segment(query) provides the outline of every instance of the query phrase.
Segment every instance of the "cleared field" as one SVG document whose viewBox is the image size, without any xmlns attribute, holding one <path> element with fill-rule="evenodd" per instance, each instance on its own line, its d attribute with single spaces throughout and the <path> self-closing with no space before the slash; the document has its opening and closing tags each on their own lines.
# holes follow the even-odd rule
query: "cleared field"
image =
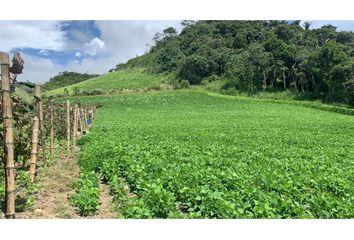
<svg viewBox="0 0 354 240">
<path fill-rule="evenodd" d="M 93 129 L 82 141 L 82 151 L 79 162 L 82 172 L 94 171 L 102 176 L 109 183 L 117 201 L 120 205 L 119 212 L 122 217 L 131 218 L 322 218 L 354 218 L 354 118 L 350 116 L 298 106 L 261 101 L 220 97 L 192 91 L 175 91 L 169 92 L 81 98 L 85 102 L 100 102 L 104 106 L 99 110 Z M 124 189 L 121 177 L 130 188 L 129 197 Z"/>
<path fill-rule="evenodd" d="M 156 87 L 163 82 L 168 83 L 173 76 L 170 74 L 154 74 L 148 73 L 143 69 L 125 69 L 127 70 L 122 70 L 105 74 L 95 78 L 90 79 L 85 81 L 49 91 L 44 94 L 48 95 L 46 96 L 63 94 L 65 87 L 71 95 L 73 93 L 74 87 L 81 91 L 90 90 L 97 90 L 108 91 L 124 89 L 149 88 Z"/>
</svg>

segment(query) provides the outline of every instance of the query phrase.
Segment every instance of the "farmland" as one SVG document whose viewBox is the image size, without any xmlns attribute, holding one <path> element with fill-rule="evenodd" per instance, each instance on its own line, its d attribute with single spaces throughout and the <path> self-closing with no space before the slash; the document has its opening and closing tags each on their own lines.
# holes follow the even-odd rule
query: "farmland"
<svg viewBox="0 0 354 240">
<path fill-rule="evenodd" d="M 81 101 L 87 103 L 100 103 L 104 106 L 99 110 L 94 126 L 86 137 L 80 140 L 81 148 L 79 163 L 82 174 L 96 172 L 109 184 L 118 206 L 117 213 L 124 218 L 354 218 L 353 204 L 354 200 L 354 137 L 353 133 L 354 119 L 350 116 L 293 105 L 251 100 L 246 98 L 223 97 L 193 90 L 180 90 L 169 92 L 127 94 L 104 96 L 82 97 Z"/>
</svg>

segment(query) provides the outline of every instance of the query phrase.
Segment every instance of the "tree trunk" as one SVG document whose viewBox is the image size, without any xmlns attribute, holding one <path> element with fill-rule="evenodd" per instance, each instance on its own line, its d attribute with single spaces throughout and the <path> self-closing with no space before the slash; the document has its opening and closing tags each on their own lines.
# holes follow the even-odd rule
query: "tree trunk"
<svg viewBox="0 0 354 240">
<path fill-rule="evenodd" d="M 303 82 L 300 82 L 300 84 L 302 92 L 303 94 L 305 92 Z"/>
<path fill-rule="evenodd" d="M 6 208 L 5 212 L 6 218 L 15 218 L 15 187 L 14 156 L 13 133 L 13 125 L 12 102 L 10 90 L 10 83 L 9 60 L 9 55 L 6 53 L 0 52 L 1 74 L 2 85 L 2 89 L 3 127 L 3 156 L 5 175 L 5 200 Z"/>
<path fill-rule="evenodd" d="M 295 86 L 296 92 L 300 92 L 299 91 L 297 83 L 297 79 L 296 80 L 295 78 L 294 83 Z"/>
<path fill-rule="evenodd" d="M 265 89 L 266 91 L 267 85 L 267 81 L 266 80 L 267 78 L 265 70 L 264 69 L 262 73 L 263 75 L 263 87 L 262 85 L 264 91 Z"/>
<path fill-rule="evenodd" d="M 282 75 L 283 73 L 283 82 L 284 90 L 286 90 L 286 77 L 284 69 Z"/>
<path fill-rule="evenodd" d="M 273 72 L 273 78 L 271 82 L 271 88 L 275 87 L 274 86 L 274 83 L 276 79 L 276 67 L 274 67 Z"/>
<path fill-rule="evenodd" d="M 313 74 L 311 74 L 311 79 L 313 90 L 314 92 L 316 84 L 315 81 Z"/>
</svg>

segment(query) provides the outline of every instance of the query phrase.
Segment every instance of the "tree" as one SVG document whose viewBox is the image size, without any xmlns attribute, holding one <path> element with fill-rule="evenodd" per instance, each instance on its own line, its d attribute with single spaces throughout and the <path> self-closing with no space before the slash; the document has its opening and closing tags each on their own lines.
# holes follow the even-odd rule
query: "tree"
<svg viewBox="0 0 354 240">
<path fill-rule="evenodd" d="M 262 89 L 266 91 L 267 85 L 267 81 L 268 75 L 271 69 L 273 58 L 272 54 L 270 52 L 266 52 L 263 46 L 259 44 L 253 44 L 249 46 L 250 58 L 250 64 L 251 64 L 257 67 L 256 68 L 257 73 L 255 74 L 257 77 L 257 74 L 261 73 L 262 77 Z"/>
<path fill-rule="evenodd" d="M 172 27 L 169 27 L 163 30 L 163 38 L 170 38 L 176 35 L 177 34 L 177 30 L 176 29 Z"/>
<path fill-rule="evenodd" d="M 192 20 L 183 20 L 182 19 L 181 24 L 183 27 L 188 27 L 196 23 L 196 21 Z"/>
<path fill-rule="evenodd" d="M 179 78 L 188 80 L 193 84 L 199 84 L 204 78 L 215 79 L 209 77 L 215 76 L 226 81 L 225 87 L 235 87 L 238 91 L 255 92 L 270 89 L 281 91 L 290 90 L 296 93 L 301 92 L 314 98 L 320 98 L 329 101 L 353 102 L 350 97 L 353 92 L 352 76 L 354 71 L 351 67 L 354 62 L 354 32 L 337 32 L 336 26 L 328 25 L 315 29 L 311 29 L 311 22 L 307 21 L 302 23 L 298 20 L 292 21 L 228 21 L 205 20 L 201 21 L 185 21 L 181 23 L 184 27 L 179 35 L 174 28 L 167 28 L 163 31 L 155 35 L 155 43 L 148 53 L 142 56 L 135 58 L 120 66 L 121 69 L 129 67 L 145 67 L 154 72 L 176 72 Z"/>
<path fill-rule="evenodd" d="M 256 90 L 262 88 L 264 91 L 267 87 L 267 81 L 270 70 L 271 72 L 273 58 L 271 53 L 265 51 L 262 45 L 258 44 L 251 44 L 248 49 L 239 54 L 234 58 L 233 63 L 229 64 L 227 72 L 228 75 L 237 79 L 238 87 L 245 90 L 252 92 Z"/>
<path fill-rule="evenodd" d="M 182 79 L 186 79 L 187 80 L 192 84 L 199 84 L 204 77 L 208 76 L 209 70 L 209 66 L 208 61 L 205 57 L 198 55 L 192 55 L 184 59 L 179 71 L 179 75 Z"/>
<path fill-rule="evenodd" d="M 305 21 L 303 24 L 304 29 L 307 31 L 309 30 L 312 23 L 309 21 Z"/>
</svg>

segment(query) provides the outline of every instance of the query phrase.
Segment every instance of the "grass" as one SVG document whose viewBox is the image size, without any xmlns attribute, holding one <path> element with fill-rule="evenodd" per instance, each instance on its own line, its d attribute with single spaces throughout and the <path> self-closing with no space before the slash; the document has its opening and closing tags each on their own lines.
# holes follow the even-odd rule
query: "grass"
<svg viewBox="0 0 354 240">
<path fill-rule="evenodd" d="M 79 162 L 81 169 L 98 172 L 116 190 L 118 178 L 123 177 L 134 197 L 119 197 L 121 217 L 132 218 L 353 218 L 354 188 L 353 184 L 354 168 L 354 137 L 353 132 L 354 120 L 351 116 L 290 104 L 213 95 L 191 90 L 181 91 L 106 96 L 82 97 L 82 101 L 87 103 L 92 102 L 104 104 L 99 111 L 91 133 L 81 140 L 82 150 Z"/>
<path fill-rule="evenodd" d="M 158 87 L 162 83 L 169 83 L 174 76 L 171 74 L 152 74 L 143 69 L 127 69 L 118 71 L 105 74 L 95 78 L 90 79 L 85 81 L 49 91 L 44 94 L 48 96 L 53 95 L 59 95 L 64 93 L 64 90 L 66 87 L 70 95 L 72 95 L 75 87 L 81 91 L 81 92 L 87 90 L 101 90 L 107 93 L 115 90 L 130 89 L 134 89 L 151 88 Z"/>
</svg>

